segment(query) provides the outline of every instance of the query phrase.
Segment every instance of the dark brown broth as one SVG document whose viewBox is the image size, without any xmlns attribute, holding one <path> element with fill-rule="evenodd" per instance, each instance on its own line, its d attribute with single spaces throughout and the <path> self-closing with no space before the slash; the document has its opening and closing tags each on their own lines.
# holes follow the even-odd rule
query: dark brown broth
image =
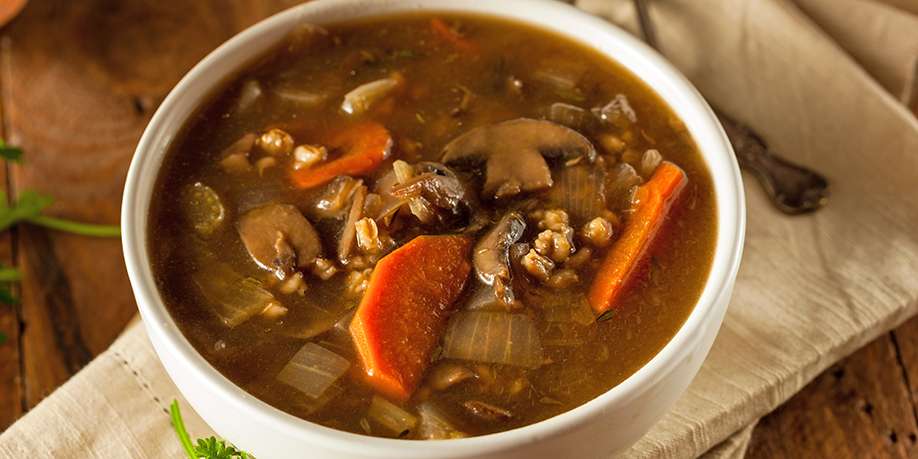
<svg viewBox="0 0 918 459">
<path fill-rule="evenodd" d="M 166 159 L 157 184 L 151 212 L 149 249 L 161 295 L 179 326 L 198 351 L 225 376 L 259 398 L 287 412 L 338 429 L 364 434 L 360 423 L 373 392 L 358 380 L 356 357 L 347 340 L 329 333 L 314 339 L 356 363 L 341 385 L 345 392 L 314 413 L 302 393 L 273 379 L 304 341 L 281 335 L 320 308 L 330 315 L 341 315 L 357 304 L 357 300 L 343 300 L 343 274 L 327 282 L 311 281 L 306 297 L 279 296 L 291 311 L 282 324 L 257 317 L 230 330 L 216 319 L 188 277 L 203 261 L 202 251 L 212 253 L 244 275 L 262 278 L 266 275 L 252 263 L 231 223 L 243 210 L 267 198 L 304 207 L 317 193 L 293 190 L 281 168 L 269 169 L 264 177 L 241 178 L 228 175 L 215 166 L 222 150 L 244 134 L 282 126 L 300 143 L 313 143 L 329 130 L 352 121 L 339 108 L 342 95 L 358 85 L 401 71 L 409 89 L 400 96 L 391 113 L 377 110 L 366 116 L 384 124 L 399 142 L 409 139 L 423 146 L 415 155 L 396 147 L 395 159 L 436 161 L 445 143 L 471 128 L 518 117 L 542 118 L 551 103 L 564 100 L 555 92 L 530 76 L 549 67 L 581 75 L 582 100 L 566 100 L 582 107 L 602 106 L 616 94 L 626 94 L 639 119 L 631 147 L 639 151 L 654 147 L 685 170 L 691 181 L 641 283 L 633 287 L 611 320 L 569 331 L 563 338 L 583 341 L 575 345 L 545 345 L 550 363 L 532 371 L 489 365 L 501 382 L 494 390 L 481 383 L 462 384 L 448 391 L 432 395 L 466 433 L 477 435 L 510 429 L 539 421 L 576 407 L 623 381 L 656 354 L 683 324 L 699 296 L 708 275 L 716 231 L 716 212 L 711 180 L 691 138 L 661 99 L 628 71 L 594 51 L 549 32 L 514 23 L 476 16 L 442 16 L 452 23 L 458 23 L 465 37 L 479 45 L 476 56 L 465 55 L 431 34 L 428 15 L 411 15 L 329 27 L 336 44 L 308 47 L 303 52 L 277 51 L 229 82 L 188 124 Z M 182 219 L 179 190 L 198 180 L 216 189 L 228 209 L 227 224 L 205 241 L 195 236 Z M 249 79 L 261 81 L 266 94 L 281 86 L 329 94 L 328 102 L 318 109 L 304 109 L 267 95 L 245 114 L 233 113 L 241 83 Z M 497 423 L 477 422 L 463 414 L 458 404 L 471 398 L 492 403 L 513 411 L 513 420 Z M 509 397 L 505 388 L 517 376 L 526 376 L 531 384 L 525 396 Z M 475 94 L 468 111 L 456 116 L 450 113 L 461 97 L 461 86 Z M 512 74 L 524 82 L 524 98 L 506 91 L 506 78 Z M 540 320 L 539 326 L 547 343 L 560 332 Z M 376 61 L 365 63 L 360 51 L 371 51 Z M 326 235 L 326 253 L 334 247 Z M 375 428 L 374 435 L 387 435 Z"/>
</svg>

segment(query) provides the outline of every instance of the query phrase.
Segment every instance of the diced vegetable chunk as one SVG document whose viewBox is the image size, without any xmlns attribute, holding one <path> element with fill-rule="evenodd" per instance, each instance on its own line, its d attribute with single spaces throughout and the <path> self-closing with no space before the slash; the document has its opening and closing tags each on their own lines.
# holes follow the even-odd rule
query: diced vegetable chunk
<svg viewBox="0 0 918 459">
<path fill-rule="evenodd" d="M 184 189 L 181 197 L 184 214 L 188 222 L 199 235 L 208 236 L 218 229 L 225 219 L 226 213 L 225 208 L 218 194 L 210 187 L 200 182 L 196 182 Z"/>
<path fill-rule="evenodd" d="M 359 86 L 346 94 L 341 107 L 343 111 L 351 115 L 361 115 L 371 108 L 374 103 L 387 96 L 394 90 L 400 86 L 402 82 L 402 78 L 398 77 L 391 77 L 370 82 Z"/>
<path fill-rule="evenodd" d="M 526 315 L 487 311 L 463 311 L 451 317 L 444 341 L 443 357 L 490 363 L 495 363 L 530 368 L 537 368 L 543 364 L 543 350 L 538 331 L 530 317 Z"/>
<path fill-rule="evenodd" d="M 425 402 L 417 406 L 420 421 L 418 427 L 418 437 L 425 440 L 465 438 L 467 434 L 457 429 L 442 411 L 437 406 L 430 402 Z"/>
<path fill-rule="evenodd" d="M 548 191 L 547 196 L 550 205 L 564 210 L 569 214 L 573 224 L 578 225 L 598 215 L 605 207 L 605 191 L 604 187 L 605 175 L 604 169 L 585 164 L 562 168 L 553 175 L 555 182 L 553 187 Z"/>
<path fill-rule="evenodd" d="M 405 436 L 413 430 L 417 424 L 417 417 L 385 399 L 374 395 L 372 399 L 367 413 L 367 417 L 383 427 L 393 434 L 399 437 Z"/>
<path fill-rule="evenodd" d="M 224 324 L 230 327 L 234 327 L 246 321 L 263 310 L 276 301 L 273 295 L 262 287 L 260 282 L 252 278 L 242 276 L 223 263 L 214 262 L 194 273 L 191 278 L 207 301 L 209 305 Z"/>
<path fill-rule="evenodd" d="M 347 175 L 365 175 L 374 170 L 389 156 L 393 143 L 392 136 L 386 128 L 376 122 L 363 122 L 355 125 L 333 136 L 326 146 L 335 149 L 342 150 L 344 154 L 333 160 L 308 168 L 296 169 L 291 176 L 294 185 L 303 189 L 313 188 L 329 182 L 338 176 Z"/>
<path fill-rule="evenodd" d="M 275 272 L 280 280 L 293 272 L 294 268 L 303 268 L 312 264 L 322 251 L 322 245 L 318 234 L 311 224 L 295 206 L 287 204 L 270 204 L 250 210 L 241 216 L 237 222 L 237 229 L 241 240 L 255 263 L 265 269 Z"/>
<path fill-rule="evenodd" d="M 370 385 L 379 392 L 396 400 L 406 400 L 413 393 L 430 361 L 431 352 L 439 342 L 449 315 L 455 307 L 455 302 L 465 285 L 471 269 L 469 258 L 471 239 L 464 236 L 451 235 L 447 236 L 419 236 L 380 260 L 373 272 L 366 291 L 349 328 Z"/>
<path fill-rule="evenodd" d="M 348 369 L 351 363 L 346 359 L 336 354 L 315 343 L 307 343 L 298 351 L 277 376 L 278 380 L 297 389 L 312 399 L 319 399 Z"/>
<path fill-rule="evenodd" d="M 627 222 L 623 234 L 613 245 L 603 261 L 595 277 L 588 296 L 590 304 L 595 313 L 601 317 L 618 306 L 617 301 L 637 274 L 639 266 L 646 257 L 661 227 L 666 219 L 673 202 L 677 199 L 687 183 L 687 178 L 683 170 L 671 162 L 664 161 L 657 168 L 650 180 L 638 188 L 635 195 L 636 208 L 634 212 Z"/>
</svg>

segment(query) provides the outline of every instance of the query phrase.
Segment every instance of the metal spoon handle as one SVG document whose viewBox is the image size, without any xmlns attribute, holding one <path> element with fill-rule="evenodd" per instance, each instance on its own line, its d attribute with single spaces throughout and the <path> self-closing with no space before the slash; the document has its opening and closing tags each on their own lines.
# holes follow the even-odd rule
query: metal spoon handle
<svg viewBox="0 0 918 459">
<path fill-rule="evenodd" d="M 823 207 L 828 202 L 828 182 L 824 176 L 803 166 L 797 165 L 771 152 L 763 140 L 751 129 L 731 119 L 721 112 L 715 110 L 734 149 L 740 166 L 756 176 L 774 205 L 782 212 L 793 215 L 811 212 Z M 654 27 L 645 0 L 633 0 L 638 19 L 641 34 L 645 42 L 655 49 L 659 50 Z"/>
<path fill-rule="evenodd" d="M 763 140 L 747 127 L 732 120 L 722 113 L 716 112 L 734 149 L 740 166 L 755 175 L 775 206 L 784 213 L 793 215 L 811 212 L 824 206 L 828 199 L 828 181 L 822 175 L 804 167 L 792 163 L 770 152 Z"/>
</svg>

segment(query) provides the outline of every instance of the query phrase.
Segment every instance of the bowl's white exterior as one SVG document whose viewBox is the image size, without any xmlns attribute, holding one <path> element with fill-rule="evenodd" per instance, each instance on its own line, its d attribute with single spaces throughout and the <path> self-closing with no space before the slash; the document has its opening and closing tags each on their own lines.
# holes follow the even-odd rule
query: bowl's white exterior
<svg viewBox="0 0 918 459">
<path fill-rule="evenodd" d="M 223 437 L 260 458 L 428 458 L 519 458 L 606 457 L 633 444 L 672 406 L 697 373 L 714 340 L 725 313 L 740 262 L 745 228 L 745 208 L 740 175 L 730 146 L 712 111 L 689 82 L 650 48 L 606 22 L 558 2 L 527 0 L 479 0 L 471 3 L 448 0 L 395 0 L 386 2 L 366 0 L 331 0 L 309 3 L 284 11 L 242 32 L 207 56 L 182 79 L 160 106 L 139 142 L 126 182 L 122 212 L 123 245 L 128 272 L 143 319 L 155 349 L 172 379 L 195 410 Z M 167 312 L 155 287 L 146 249 L 152 235 L 147 232 L 147 217 L 153 186 L 166 150 L 188 118 L 225 79 L 278 42 L 300 22 L 322 23 L 417 10 L 475 12 L 510 18 L 546 28 L 591 46 L 624 65 L 662 96 L 687 126 L 707 162 L 715 183 L 718 212 L 718 235 L 712 271 L 699 302 L 684 325 L 660 353 L 627 380 L 588 403 L 549 420 L 502 433 L 458 440 L 421 442 L 366 437 L 326 428 L 281 412 L 247 394 L 217 372 L 193 349 Z"/>
</svg>

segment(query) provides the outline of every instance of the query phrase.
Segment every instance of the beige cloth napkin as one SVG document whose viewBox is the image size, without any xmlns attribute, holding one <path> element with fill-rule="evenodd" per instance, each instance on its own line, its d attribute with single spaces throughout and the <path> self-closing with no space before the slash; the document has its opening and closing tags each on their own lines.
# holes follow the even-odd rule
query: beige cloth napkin
<svg viewBox="0 0 918 459">
<path fill-rule="evenodd" d="M 915 95 L 915 70 L 918 59 L 918 5 L 915 0 L 770 0 L 654 0 L 651 6 L 665 54 L 717 105 L 759 131 L 778 152 L 826 173 L 834 186 L 830 206 L 814 215 L 790 218 L 773 211 L 754 179 L 746 176 L 749 217 L 745 257 L 727 319 L 700 374 L 673 410 L 625 455 L 632 457 L 688 458 L 704 454 L 717 458 L 742 457 L 756 419 L 784 401 L 830 364 L 918 311 L 918 121 L 905 107 Z M 181 398 L 158 362 L 141 327 L 135 324 L 107 351 L 0 436 L 0 457 L 180 457 L 180 448 L 171 430 L 165 408 L 173 398 Z M 580 6 L 630 28 L 633 23 L 629 1 L 617 0 L 581 0 Z M 196 436 L 211 434 L 211 430 L 184 404 L 188 429 Z"/>
</svg>

